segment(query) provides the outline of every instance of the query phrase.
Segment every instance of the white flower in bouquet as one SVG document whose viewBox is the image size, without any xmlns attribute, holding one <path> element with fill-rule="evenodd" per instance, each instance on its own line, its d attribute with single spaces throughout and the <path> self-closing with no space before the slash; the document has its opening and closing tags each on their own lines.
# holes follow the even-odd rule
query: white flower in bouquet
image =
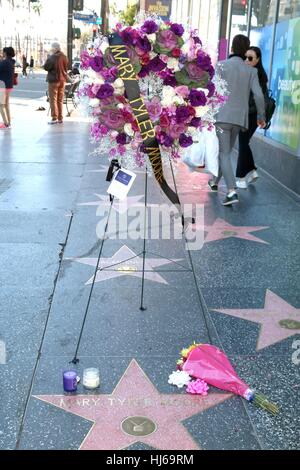
<svg viewBox="0 0 300 470">
<path fill-rule="evenodd" d="M 150 42 L 155 42 L 156 40 L 156 34 L 154 33 L 152 34 L 148 34 L 147 37 Z"/>
<path fill-rule="evenodd" d="M 101 85 L 105 83 L 105 80 L 101 77 L 98 75 L 96 79 L 94 80 L 94 84 L 97 85 Z"/>
<path fill-rule="evenodd" d="M 124 131 L 127 135 L 131 137 L 134 136 L 135 133 L 133 129 L 131 124 L 130 123 L 126 123 L 124 126 Z"/>
<path fill-rule="evenodd" d="M 187 55 L 189 53 L 190 49 L 190 44 L 191 43 L 187 42 L 182 46 L 181 50 L 183 54 Z"/>
<path fill-rule="evenodd" d="M 179 62 L 178 59 L 174 58 L 169 58 L 167 62 L 167 67 L 170 69 L 175 71 L 173 72 L 176 72 L 180 70 L 179 66 Z"/>
<path fill-rule="evenodd" d="M 89 100 L 89 106 L 93 107 L 94 108 L 98 107 L 100 103 L 100 100 L 97 98 L 93 98 Z"/>
<path fill-rule="evenodd" d="M 176 386 L 179 388 L 183 388 L 185 386 L 191 381 L 191 377 L 190 376 L 187 372 L 178 370 L 178 371 L 172 373 L 169 377 L 168 383 Z"/>
<path fill-rule="evenodd" d="M 210 106 L 200 106 L 195 108 L 196 112 L 196 117 L 200 118 L 206 115 L 210 108 L 208 107 Z"/>
<path fill-rule="evenodd" d="M 179 96 L 177 96 L 177 95 L 173 97 L 172 102 L 171 104 L 180 105 L 184 105 L 185 103 L 185 101 L 183 97 Z"/>
<path fill-rule="evenodd" d="M 124 104 L 123 103 L 119 103 L 117 106 L 118 109 L 124 109 Z"/>
<path fill-rule="evenodd" d="M 206 88 L 197 88 L 197 91 L 201 91 L 207 96 L 209 94 L 209 90 Z"/>
<path fill-rule="evenodd" d="M 174 97 L 176 97 L 176 92 L 174 88 L 170 86 L 165 86 L 163 89 L 163 96 L 162 103 L 161 101 L 162 106 L 170 106 L 173 102 Z"/>
<path fill-rule="evenodd" d="M 115 80 L 115 82 L 111 85 L 113 86 L 115 90 L 115 94 L 118 95 L 124 95 L 125 91 L 125 86 L 123 80 L 120 78 L 119 78 Z"/>
<path fill-rule="evenodd" d="M 102 42 L 100 46 L 100 50 L 102 53 L 104 55 L 106 51 L 109 47 L 109 44 L 107 40 L 106 40 Z"/>
</svg>

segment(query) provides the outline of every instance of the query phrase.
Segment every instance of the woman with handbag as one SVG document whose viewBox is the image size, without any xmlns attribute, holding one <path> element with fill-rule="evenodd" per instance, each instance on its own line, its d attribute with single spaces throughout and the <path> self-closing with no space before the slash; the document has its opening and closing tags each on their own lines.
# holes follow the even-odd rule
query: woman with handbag
<svg viewBox="0 0 300 470">
<path fill-rule="evenodd" d="M 255 165 L 252 151 L 249 144 L 252 137 L 258 128 L 257 119 L 257 111 L 252 92 L 250 93 L 249 110 L 249 128 L 245 131 L 240 131 L 239 136 L 239 151 L 236 175 L 237 179 L 236 184 L 239 189 L 247 189 L 249 183 L 255 182 L 258 178 L 257 169 Z M 262 56 L 260 48 L 256 47 L 250 47 L 246 53 L 246 64 L 256 68 L 258 72 L 259 83 L 265 98 L 268 96 L 268 86 L 267 88 L 268 78 L 262 63 Z"/>
<path fill-rule="evenodd" d="M 15 73 L 15 60 L 13 59 L 15 56 L 15 50 L 11 47 L 5 47 L 3 50 L 4 59 L 0 61 L 0 82 L 3 84 L 0 87 L 0 113 L 2 117 L 3 122 L 0 126 L 0 129 L 7 129 L 11 128 L 11 119 L 10 108 L 9 104 L 10 96 L 14 84 L 16 80 Z"/>
</svg>

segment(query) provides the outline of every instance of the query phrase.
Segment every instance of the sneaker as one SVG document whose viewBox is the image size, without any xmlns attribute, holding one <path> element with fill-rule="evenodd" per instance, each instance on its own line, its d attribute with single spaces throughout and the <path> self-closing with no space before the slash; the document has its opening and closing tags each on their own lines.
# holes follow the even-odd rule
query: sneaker
<svg viewBox="0 0 300 470">
<path fill-rule="evenodd" d="M 236 184 L 237 188 L 242 189 L 247 189 L 248 187 L 247 181 L 246 178 L 240 178 L 236 180 Z"/>
<path fill-rule="evenodd" d="M 49 125 L 53 125 L 58 123 L 58 120 L 52 120 L 48 122 Z"/>
<path fill-rule="evenodd" d="M 218 190 L 218 186 L 213 180 L 209 180 L 208 182 L 208 186 L 209 186 L 212 192 L 217 192 Z"/>
<path fill-rule="evenodd" d="M 247 177 L 247 180 L 248 184 L 253 183 L 259 178 L 259 176 L 256 170 L 251 171 Z"/>
<path fill-rule="evenodd" d="M 58 122 L 57 120 L 58 124 L 63 124 L 63 120 L 58 120 Z"/>
<path fill-rule="evenodd" d="M 223 199 L 222 205 L 225 206 L 229 206 L 234 204 L 239 203 L 239 199 L 237 194 L 235 193 L 230 196 L 228 194 L 224 200 Z"/>
<path fill-rule="evenodd" d="M 3 123 L 0 123 L 0 129 L 7 129 L 7 125 Z"/>
</svg>

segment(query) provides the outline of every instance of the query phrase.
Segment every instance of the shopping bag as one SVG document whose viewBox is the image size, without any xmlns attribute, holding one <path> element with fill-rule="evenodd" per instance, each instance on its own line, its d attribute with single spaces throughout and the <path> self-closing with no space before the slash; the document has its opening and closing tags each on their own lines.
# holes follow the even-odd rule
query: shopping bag
<svg viewBox="0 0 300 470">
<path fill-rule="evenodd" d="M 192 146 L 187 149 L 183 158 L 183 162 L 189 167 L 190 171 L 203 171 L 208 172 L 215 176 L 218 176 L 219 170 L 219 142 L 215 130 L 211 130 L 203 129 L 199 134 L 196 142 Z"/>
</svg>

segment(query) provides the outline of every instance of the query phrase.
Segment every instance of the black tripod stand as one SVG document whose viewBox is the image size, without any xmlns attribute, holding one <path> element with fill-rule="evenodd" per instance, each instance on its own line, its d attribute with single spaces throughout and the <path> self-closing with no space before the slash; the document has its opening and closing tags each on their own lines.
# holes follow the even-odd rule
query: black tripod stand
<svg viewBox="0 0 300 470">
<path fill-rule="evenodd" d="M 144 217 L 143 248 L 141 252 L 129 258 L 103 268 L 98 267 L 100 266 L 104 243 L 106 238 L 110 216 L 113 207 L 114 197 L 110 196 L 111 204 L 105 229 L 100 248 L 96 266 L 84 316 L 75 353 L 72 363 L 75 364 L 79 363 L 78 353 L 88 313 L 93 291 L 98 273 L 102 271 L 116 271 L 118 266 L 125 263 L 133 260 L 142 257 L 142 269 L 139 271 L 135 271 L 142 274 L 140 305 L 139 309 L 146 312 L 147 308 L 144 303 L 145 285 L 146 263 L 147 255 L 153 255 L 169 261 L 180 269 L 163 270 L 166 272 L 170 273 L 187 272 L 191 272 L 191 269 L 175 261 L 155 253 L 148 251 L 146 241 L 147 241 L 148 215 L 148 172 L 146 166 L 145 173 L 144 198 L 145 198 Z M 117 160 L 112 160 L 107 177 L 107 181 L 111 181 L 115 172 L 121 168 Z M 174 185 L 175 183 L 175 179 L 173 174 Z M 123 273 L 126 273 L 126 269 L 124 269 Z"/>
</svg>

